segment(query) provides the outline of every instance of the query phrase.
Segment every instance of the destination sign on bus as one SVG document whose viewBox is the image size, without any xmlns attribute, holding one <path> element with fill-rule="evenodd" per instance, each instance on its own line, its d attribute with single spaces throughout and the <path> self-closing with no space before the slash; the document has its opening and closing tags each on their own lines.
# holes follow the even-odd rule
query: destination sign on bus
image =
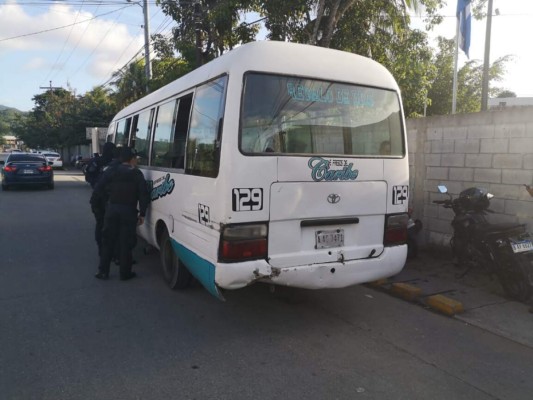
<svg viewBox="0 0 533 400">
<path fill-rule="evenodd" d="M 340 105 L 360 107 L 374 107 L 374 99 L 372 94 L 368 89 L 358 88 L 349 88 L 341 86 L 337 87 L 333 84 L 317 86 L 314 84 L 305 85 L 291 82 L 287 82 L 287 92 L 292 99 L 298 101 L 326 103 L 332 104 L 333 103 Z"/>
</svg>

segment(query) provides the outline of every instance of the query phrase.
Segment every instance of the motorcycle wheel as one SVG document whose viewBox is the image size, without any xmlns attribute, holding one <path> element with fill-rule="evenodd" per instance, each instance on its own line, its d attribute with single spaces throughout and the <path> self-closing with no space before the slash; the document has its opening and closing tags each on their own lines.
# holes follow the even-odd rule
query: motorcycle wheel
<svg viewBox="0 0 533 400">
<path fill-rule="evenodd" d="M 533 288 L 530 281 L 533 267 L 533 260 L 527 255 L 523 254 L 512 257 L 512 262 L 509 263 L 504 271 L 499 271 L 497 275 L 500 282 L 507 296 L 517 301 L 524 302 L 528 300 L 533 293 Z"/>
</svg>

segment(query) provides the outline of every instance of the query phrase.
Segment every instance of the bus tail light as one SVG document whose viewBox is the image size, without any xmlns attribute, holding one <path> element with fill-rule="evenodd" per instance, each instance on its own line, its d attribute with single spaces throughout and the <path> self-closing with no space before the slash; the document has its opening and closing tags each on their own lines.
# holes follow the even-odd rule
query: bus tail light
<svg viewBox="0 0 533 400">
<path fill-rule="evenodd" d="M 266 223 L 260 224 L 230 225 L 223 227 L 219 251 L 219 255 L 220 261 L 231 262 L 236 262 L 257 259 L 262 259 L 267 257 L 268 227 Z"/>
<path fill-rule="evenodd" d="M 407 234 L 408 214 L 392 214 L 390 215 L 386 215 L 385 223 L 384 238 L 384 246 L 395 246 L 405 244 L 407 241 Z"/>
</svg>

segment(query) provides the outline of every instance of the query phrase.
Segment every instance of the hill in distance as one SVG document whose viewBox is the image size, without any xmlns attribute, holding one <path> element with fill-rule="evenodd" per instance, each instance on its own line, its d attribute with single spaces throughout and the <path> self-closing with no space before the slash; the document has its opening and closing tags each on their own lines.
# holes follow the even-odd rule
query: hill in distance
<svg viewBox="0 0 533 400">
<path fill-rule="evenodd" d="M 9 111 L 7 110 L 15 112 L 22 113 L 21 111 L 15 108 L 5 106 L 1 105 L 0 106 L 0 111 Z"/>
</svg>

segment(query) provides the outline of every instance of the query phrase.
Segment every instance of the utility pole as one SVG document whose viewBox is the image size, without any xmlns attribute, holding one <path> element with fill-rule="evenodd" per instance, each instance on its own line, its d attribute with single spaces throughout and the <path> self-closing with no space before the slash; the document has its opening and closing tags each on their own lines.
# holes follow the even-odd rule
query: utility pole
<svg viewBox="0 0 533 400">
<path fill-rule="evenodd" d="M 493 0 L 488 0 L 488 7 L 486 27 L 485 48 L 482 81 L 481 110 L 482 111 L 486 111 L 488 106 L 488 97 L 489 75 L 490 48 L 491 34 L 492 14 L 493 4 Z"/>
<path fill-rule="evenodd" d="M 64 89 L 61 87 L 53 87 L 52 85 L 52 81 L 49 81 L 50 83 L 49 87 L 40 87 L 40 89 L 52 91 L 55 90 Z"/>
<path fill-rule="evenodd" d="M 146 85 L 146 93 L 149 93 L 149 82 L 152 78 L 152 72 L 150 56 L 150 39 L 149 28 L 150 30 L 149 23 L 149 13 L 148 2 L 147 0 L 143 0 L 143 4 L 144 26 L 145 50 L 145 63 Z"/>
<path fill-rule="evenodd" d="M 194 7 L 195 35 L 196 33 L 196 66 L 198 69 L 202 64 L 202 50 L 201 27 L 202 22 L 201 15 L 201 7 L 200 0 L 195 0 Z"/>
<path fill-rule="evenodd" d="M 143 0 L 143 4 L 141 6 L 140 2 L 129 0 L 126 1 L 139 5 L 143 9 L 144 25 L 143 24 L 144 32 L 144 41 L 145 65 L 146 87 L 146 93 L 149 93 L 149 82 L 152 78 L 152 69 L 150 57 L 150 36 L 149 15 L 149 11 L 148 0 Z"/>
</svg>

